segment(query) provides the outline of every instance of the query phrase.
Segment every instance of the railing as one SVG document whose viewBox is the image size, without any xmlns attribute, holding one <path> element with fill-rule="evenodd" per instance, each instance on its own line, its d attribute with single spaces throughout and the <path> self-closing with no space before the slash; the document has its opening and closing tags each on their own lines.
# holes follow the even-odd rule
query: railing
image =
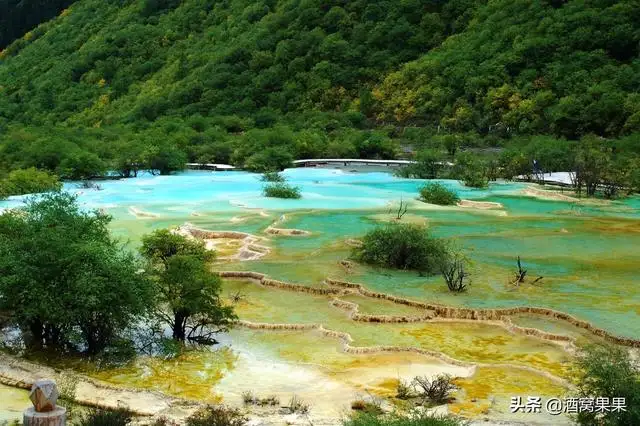
<svg viewBox="0 0 640 426">
<path fill-rule="evenodd" d="M 416 163 L 415 161 L 405 160 L 388 160 L 366 159 L 302 159 L 293 161 L 294 166 L 299 167 L 311 167 L 319 165 L 340 165 L 344 166 L 353 165 L 376 166 L 385 166 L 389 167 L 394 166 L 403 166 Z"/>
</svg>

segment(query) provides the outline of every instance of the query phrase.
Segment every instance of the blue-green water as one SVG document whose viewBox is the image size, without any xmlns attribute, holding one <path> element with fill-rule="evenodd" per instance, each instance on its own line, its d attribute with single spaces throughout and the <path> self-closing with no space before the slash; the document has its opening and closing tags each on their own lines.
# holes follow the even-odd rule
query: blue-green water
<svg viewBox="0 0 640 426">
<path fill-rule="evenodd" d="M 272 251 L 261 259 L 249 261 L 219 261 L 213 266 L 220 270 L 254 270 L 278 279 L 319 287 L 327 276 L 361 283 L 373 290 L 446 305 L 488 308 L 525 305 L 546 307 L 570 313 L 618 335 L 640 338 L 640 289 L 638 285 L 640 257 L 640 200 L 635 198 L 610 203 L 543 200 L 522 195 L 526 183 L 498 183 L 482 191 L 466 188 L 455 181 L 440 181 L 464 199 L 502 203 L 502 209 L 487 209 L 430 206 L 415 200 L 424 181 L 398 179 L 387 173 L 357 173 L 324 169 L 293 169 L 284 172 L 291 184 L 301 187 L 302 200 L 284 200 L 263 198 L 261 176 L 243 172 L 190 172 L 164 177 L 146 175 L 133 179 L 98 182 L 102 190 L 80 189 L 75 183 L 65 183 L 65 189 L 76 194 L 83 208 L 104 210 L 114 216 L 112 231 L 136 249 L 140 236 L 154 229 L 177 226 L 189 222 L 206 229 L 243 231 L 254 234 Z M 451 412 L 485 413 L 488 407 L 506 407 L 510 396 L 519 394 L 559 396 L 564 389 L 535 372 L 510 368 L 524 365 L 566 378 L 569 356 L 561 346 L 479 322 L 440 322 L 381 324 L 352 321 L 347 313 L 329 304 L 331 298 L 263 287 L 250 282 L 225 281 L 223 291 L 225 299 L 240 291 L 246 298 L 234 307 L 241 319 L 256 322 L 322 324 L 332 330 L 349 333 L 355 346 L 389 345 L 427 349 L 465 361 L 497 364 L 493 368 L 479 367 L 474 376 L 459 383 L 466 395 L 450 407 Z M 213 352 L 197 351 L 175 360 L 143 359 L 122 368 L 95 373 L 97 378 L 128 387 L 138 387 L 211 402 L 222 396 L 227 403 L 244 390 L 260 388 L 266 395 L 288 389 L 305 399 L 336 406 L 336 392 L 330 389 L 312 390 L 300 380 L 293 365 L 318 366 L 313 382 L 330 379 L 378 394 L 399 378 L 409 381 L 427 359 L 411 353 L 356 355 L 343 353 L 338 340 L 312 332 L 278 332 L 237 328 L 224 338 L 232 343 L 229 350 Z M 379 269 L 357 264 L 345 268 L 343 261 L 351 256 L 350 238 L 358 238 L 378 224 L 392 220 L 399 200 L 410 203 L 405 221 L 424 223 L 434 235 L 456 241 L 472 262 L 472 284 L 464 294 L 450 294 L 440 276 L 421 276 L 414 272 Z M 588 332 L 551 319 L 528 315 L 515 317 L 516 324 L 574 336 L 591 338 Z M 408 307 L 361 296 L 345 297 L 361 305 L 361 313 L 417 315 Z M 517 256 L 521 257 L 531 279 L 517 287 L 511 284 Z M 306 236 L 272 235 L 264 231 L 271 226 L 310 231 Z M 0 209 L 21 206 L 24 196 L 0 202 Z M 288 373 L 279 375 L 271 367 L 283 361 Z M 403 377 L 399 369 L 411 364 L 411 376 L 406 369 Z M 537 286 L 530 283 L 538 276 L 545 277 Z"/>
<path fill-rule="evenodd" d="M 387 173 L 353 173 L 340 170 L 320 169 L 289 169 L 282 173 L 293 185 L 300 187 L 303 197 L 298 200 L 286 200 L 262 197 L 264 183 L 260 181 L 260 175 L 238 171 L 222 172 L 191 171 L 169 176 L 152 176 L 144 173 L 137 178 L 97 182 L 103 190 L 80 189 L 76 183 L 66 183 L 63 189 L 79 194 L 81 203 L 91 208 L 110 208 L 135 205 L 152 212 L 190 213 L 194 211 L 239 211 L 246 209 L 292 210 L 297 209 L 356 209 L 381 207 L 391 200 L 415 197 L 418 189 L 425 181 L 396 178 Z M 488 190 L 476 190 L 463 187 L 456 181 L 440 181 L 459 192 L 462 198 L 475 199 L 493 195 L 508 193 L 523 188 L 523 184 L 495 184 Z M 0 203 L 0 207 L 10 207 L 19 205 L 24 197 L 12 197 L 7 201 Z"/>
<path fill-rule="evenodd" d="M 290 183 L 301 188 L 302 198 L 298 200 L 269 199 L 262 196 L 263 183 L 259 175 L 243 172 L 220 172 L 192 171 L 170 176 L 143 175 L 138 178 L 98 182 L 102 190 L 80 189 L 73 183 L 64 184 L 66 190 L 76 193 L 83 207 L 104 209 L 114 216 L 113 228 L 116 234 L 132 241 L 133 248 L 140 235 L 154 228 L 176 226 L 188 221 L 208 229 L 245 231 L 265 237 L 273 252 L 262 260 L 219 265 L 220 269 L 242 268 L 267 273 L 276 278 L 318 286 L 328 275 L 363 283 L 373 289 L 423 300 L 474 307 L 497 307 L 521 305 L 543 306 L 568 312 L 618 334 L 640 337 L 640 295 L 637 267 L 640 261 L 640 201 L 636 198 L 608 203 L 550 201 L 517 195 L 528 185 L 520 183 L 497 183 L 484 190 L 469 189 L 454 181 L 441 181 L 464 199 L 500 202 L 505 208 L 491 211 L 456 208 L 432 208 L 414 200 L 424 181 L 401 179 L 384 172 L 360 173 L 327 169 L 290 169 L 283 173 Z M 409 217 L 426 223 L 435 235 L 455 239 L 466 250 L 474 265 L 471 291 L 461 295 L 450 295 L 439 277 L 422 277 L 414 273 L 382 270 L 360 266 L 348 272 L 338 263 L 351 255 L 345 240 L 358 237 L 381 221 L 393 217 L 391 205 L 402 200 L 410 202 Z M 516 256 L 521 256 L 531 278 L 545 276 L 539 286 L 525 285 L 516 288 L 511 285 Z M 285 218 L 276 226 L 309 230 L 312 235 L 304 237 L 268 236 L 262 231 L 275 221 Z M 20 206 L 24 197 L 15 197 L 0 203 L 0 208 Z"/>
</svg>

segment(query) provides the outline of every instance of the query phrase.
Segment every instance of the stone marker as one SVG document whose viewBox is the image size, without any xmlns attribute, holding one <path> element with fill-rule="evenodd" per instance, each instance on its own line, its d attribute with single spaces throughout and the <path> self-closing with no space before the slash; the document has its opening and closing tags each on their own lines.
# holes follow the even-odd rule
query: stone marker
<svg viewBox="0 0 640 426">
<path fill-rule="evenodd" d="M 23 412 L 23 426 L 66 426 L 66 408 L 55 406 L 59 395 L 55 382 L 49 379 L 41 379 L 34 382 L 30 394 L 30 400 L 34 405 Z"/>
</svg>

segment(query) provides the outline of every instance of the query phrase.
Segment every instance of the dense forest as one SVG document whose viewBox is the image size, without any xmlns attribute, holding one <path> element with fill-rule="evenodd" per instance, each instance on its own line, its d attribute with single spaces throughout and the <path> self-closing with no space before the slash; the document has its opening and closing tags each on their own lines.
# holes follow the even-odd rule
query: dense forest
<svg viewBox="0 0 640 426">
<path fill-rule="evenodd" d="M 49 20 L 54 17 L 73 2 L 73 0 L 0 0 L 0 49 L 4 48 L 14 40 L 21 37 L 30 30 L 34 28 L 39 24 Z"/>
<path fill-rule="evenodd" d="M 295 157 L 336 157 L 391 158 L 426 148 L 452 155 L 471 146 L 530 146 L 539 134 L 566 147 L 583 138 L 614 141 L 601 151 L 640 154 L 640 8 L 637 0 L 570 0 L 566 1 L 482 0 L 321 1 L 317 0 L 79 0 L 11 43 L 0 54 L 0 171 L 38 167 L 64 178 L 83 179 L 113 170 L 124 176 L 134 176 L 141 167 L 165 173 L 180 169 L 186 161 L 232 163 L 256 170 L 282 169 Z"/>
</svg>

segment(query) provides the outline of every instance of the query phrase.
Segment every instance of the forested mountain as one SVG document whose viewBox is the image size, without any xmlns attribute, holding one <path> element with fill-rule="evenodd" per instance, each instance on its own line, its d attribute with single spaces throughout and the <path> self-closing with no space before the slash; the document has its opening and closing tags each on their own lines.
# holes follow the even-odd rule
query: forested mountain
<svg viewBox="0 0 640 426">
<path fill-rule="evenodd" d="M 278 0 L 78 0 L 55 18 L 32 30 L 0 52 L 0 127 L 3 131 L 0 168 L 35 167 L 48 169 L 66 177 L 84 177 L 112 167 L 128 175 L 132 165 L 153 163 L 166 173 L 186 160 L 232 162 L 251 166 L 268 160 L 280 165 L 294 156 L 331 156 L 393 157 L 399 141 L 422 143 L 437 134 L 458 134 L 475 144 L 496 143 L 524 135 L 546 134 L 574 139 L 589 133 L 612 138 L 640 131 L 640 8 L 637 0 L 612 1 L 440 0 L 362 1 Z"/>
<path fill-rule="evenodd" d="M 14 40 L 25 35 L 30 30 L 39 24 L 49 20 L 59 14 L 62 10 L 73 2 L 73 0 L 0 0 L 0 49 L 4 48 Z"/>
<path fill-rule="evenodd" d="M 471 25 L 461 34 L 447 39 L 441 47 L 389 75 L 379 87 L 378 97 L 381 105 L 380 117 L 428 125 L 436 122 L 451 130 L 488 132 L 495 129 L 503 132 L 524 134 L 549 133 L 575 138 L 588 133 L 611 136 L 640 130 L 640 1 L 530 1 L 494 0 L 478 10 Z"/>
</svg>

